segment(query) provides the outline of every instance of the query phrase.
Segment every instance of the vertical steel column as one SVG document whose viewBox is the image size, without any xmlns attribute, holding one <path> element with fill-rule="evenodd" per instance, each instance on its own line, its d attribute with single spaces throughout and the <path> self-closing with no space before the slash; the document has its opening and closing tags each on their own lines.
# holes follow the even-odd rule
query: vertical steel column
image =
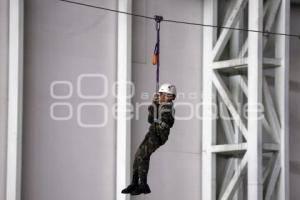
<svg viewBox="0 0 300 200">
<path fill-rule="evenodd" d="M 130 96 L 131 96 L 131 53 L 131 34 L 132 30 L 131 27 L 132 21 L 131 16 L 118 13 L 118 41 L 117 45 L 118 50 L 117 65 L 117 80 L 118 84 L 117 101 L 117 119 L 116 152 L 116 166 L 116 200 L 129 200 L 131 196 L 127 195 L 121 194 L 121 190 L 125 188 L 130 181 L 130 169 L 131 139 L 131 132 L 130 121 L 128 118 L 128 108 L 131 104 Z M 132 8 L 132 0 L 118 0 L 118 10 L 126 12 L 131 12 Z"/>
<path fill-rule="evenodd" d="M 242 78 L 241 75 L 236 75 L 229 78 L 230 89 L 232 90 L 233 99 L 236 105 L 237 111 L 240 116 L 242 113 L 243 101 L 243 93 L 241 89 L 240 82 Z M 229 52 L 230 56 L 235 58 L 239 56 L 240 49 L 242 46 L 243 36 L 243 32 L 237 31 L 232 32 L 232 37 L 230 41 L 230 48 Z M 237 125 L 235 123 L 234 128 L 234 143 L 239 144 L 237 143 L 242 143 L 242 134 Z M 239 200 L 243 198 L 243 184 L 242 180 L 241 183 L 234 195 L 232 200 Z M 244 12 L 242 11 L 239 18 L 240 18 L 235 28 L 243 28 L 244 26 L 244 15 L 243 17 Z M 234 170 L 239 170 L 241 159 L 237 158 L 235 160 L 235 165 Z M 239 0 L 235 0 L 234 2 L 238 1 Z"/>
<path fill-rule="evenodd" d="M 248 32 L 249 45 L 248 48 L 248 130 L 249 134 L 248 141 L 248 200 L 262 200 L 263 198 L 262 165 L 262 122 L 261 117 L 263 113 L 260 113 L 259 109 L 262 104 L 262 67 L 263 69 L 262 61 L 263 57 L 262 56 L 263 51 L 262 40 L 262 33 L 252 32 Z M 248 19 L 249 23 L 249 29 L 256 30 L 263 30 L 263 1 L 259 0 L 249 0 L 249 15 Z"/>
<path fill-rule="evenodd" d="M 23 82 L 23 22 L 24 16 L 23 5 L 23 0 L 10 0 L 9 3 L 9 58 L 8 81 L 8 114 L 7 147 L 7 162 L 6 193 L 6 200 L 21 200 L 21 159 L 22 137 L 22 116 Z"/>
<path fill-rule="evenodd" d="M 211 152 L 211 145 L 216 144 L 216 122 L 214 114 L 217 111 L 214 111 L 214 107 L 216 100 L 216 92 L 212 80 L 212 70 L 211 65 L 213 60 L 212 53 L 213 47 L 216 40 L 217 35 L 217 31 L 215 28 L 205 27 L 203 29 L 203 34 L 204 38 L 203 43 L 203 55 L 204 59 L 203 66 L 203 83 L 205 83 L 203 86 L 203 127 L 202 131 L 203 137 L 202 149 L 203 162 L 202 175 L 203 179 L 202 184 L 202 200 L 216 200 L 216 155 Z M 208 24 L 217 25 L 217 0 L 204 0 L 204 14 L 203 18 L 204 24 Z"/>
<path fill-rule="evenodd" d="M 275 69 L 275 95 L 277 100 L 276 105 L 281 126 L 280 133 L 280 157 L 281 159 L 280 164 L 281 170 L 279 178 L 279 185 L 277 195 L 278 200 L 290 200 L 289 189 L 289 118 L 289 105 L 289 54 L 289 37 L 281 36 L 276 36 L 275 45 L 276 46 L 275 53 L 276 58 L 280 58 L 282 64 L 279 68 Z M 282 0 L 278 15 L 278 21 L 276 31 L 282 33 L 290 33 L 290 0 Z"/>
</svg>

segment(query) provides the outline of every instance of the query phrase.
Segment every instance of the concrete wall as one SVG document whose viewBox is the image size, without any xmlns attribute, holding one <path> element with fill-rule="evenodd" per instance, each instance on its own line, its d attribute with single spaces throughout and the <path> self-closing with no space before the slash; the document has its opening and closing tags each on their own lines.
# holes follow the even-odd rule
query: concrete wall
<svg viewBox="0 0 300 200">
<path fill-rule="evenodd" d="M 5 194 L 6 160 L 6 147 L 7 133 L 6 135 L 7 129 L 7 119 L 6 121 L 7 115 L 7 83 L 8 51 L 8 13 L 9 15 L 8 8 L 8 0 L 2 0 L 0 3 L 0 112 L 0 168 L 0 199 L 5 199 Z"/>
<path fill-rule="evenodd" d="M 300 52 L 300 40 L 296 38 L 291 38 L 290 59 L 290 120 L 290 189 L 291 195 L 290 200 L 298 200 L 300 195 L 299 187 L 300 181 L 300 160 L 299 153 L 300 149 L 299 146 L 300 136 L 299 132 L 300 128 L 300 114 L 299 116 L 300 110 L 300 78 L 299 80 L 300 72 L 300 60 L 299 56 Z M 299 22 L 300 14 L 300 6 L 296 6 L 291 9 L 291 32 L 299 34 L 300 32 Z"/>
<path fill-rule="evenodd" d="M 81 103 L 105 103 L 110 111 L 115 100 L 110 92 L 102 99 L 84 99 L 79 96 L 77 82 L 79 76 L 83 74 L 102 74 L 106 76 L 108 86 L 112 85 L 116 77 L 116 58 L 117 20 L 116 15 L 94 9 L 73 5 L 51 0 L 26 0 L 25 7 L 25 34 L 24 97 L 24 113 L 22 191 L 22 200 L 101 200 L 115 200 L 115 124 L 110 112 L 106 116 L 108 121 L 105 127 L 99 128 L 85 128 L 80 126 L 77 121 L 78 113 L 77 109 Z M 101 78 L 94 78 L 83 78 L 81 87 L 83 95 L 102 95 L 105 89 Z M 71 97 L 64 99 L 57 99 L 50 95 L 50 86 L 55 81 L 68 81 L 73 87 L 73 93 Z M 69 120 L 61 121 L 53 120 L 50 115 L 50 108 L 53 103 L 68 103 L 73 109 L 73 114 Z M 83 122 L 91 124 L 104 122 L 103 108 L 98 106 L 83 107 L 81 115 Z M 69 86 L 64 83 L 54 86 L 54 93 L 61 96 L 69 94 Z M 117 9 L 116 1 L 91 0 L 91 4 Z M 54 116 L 61 117 L 69 115 L 69 106 L 54 107 Z"/>
<path fill-rule="evenodd" d="M 168 142 L 154 153 L 151 159 L 149 175 L 149 182 L 152 192 L 150 195 L 132 198 L 134 199 L 149 199 L 180 200 L 184 199 L 195 200 L 200 200 L 201 184 L 201 121 L 194 116 L 190 119 L 186 120 L 177 120 L 171 131 Z M 181 105 L 182 102 L 189 102 L 193 110 L 196 110 L 196 106 L 201 100 L 201 94 L 202 32 L 201 28 L 197 27 L 166 23 L 163 22 L 161 26 L 161 83 L 166 82 L 170 82 L 176 85 L 178 92 L 182 94 L 176 101 L 176 117 L 189 117 L 191 111 L 187 105 Z M 152 95 L 155 90 L 155 69 L 151 63 L 151 57 L 156 39 L 155 23 L 136 18 L 133 22 L 133 81 L 136 87 L 136 94 L 133 100 L 133 104 L 150 102 L 151 98 L 144 94 L 149 93 Z M 202 22 L 202 2 L 198 0 L 140 0 L 134 2 L 133 11 L 140 14 L 145 14 L 149 16 L 162 15 L 166 18 L 198 22 Z M 140 110 L 138 119 L 133 120 L 132 127 L 132 157 L 147 132 L 148 127 L 147 118 L 148 110 L 144 107 Z"/>
</svg>

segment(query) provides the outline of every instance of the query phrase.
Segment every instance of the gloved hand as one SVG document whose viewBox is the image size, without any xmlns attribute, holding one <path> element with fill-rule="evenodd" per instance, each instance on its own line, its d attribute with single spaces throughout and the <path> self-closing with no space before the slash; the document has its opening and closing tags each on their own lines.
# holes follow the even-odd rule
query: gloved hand
<svg viewBox="0 0 300 200">
<path fill-rule="evenodd" d="M 162 122 L 160 119 L 154 119 L 154 123 L 159 124 Z"/>
<path fill-rule="evenodd" d="M 160 119 L 154 119 L 154 124 L 158 125 L 160 129 L 161 128 L 162 129 L 169 128 L 169 125 Z"/>
<path fill-rule="evenodd" d="M 159 104 L 159 94 L 157 93 L 155 94 L 154 95 L 152 101 L 154 104 Z"/>
</svg>

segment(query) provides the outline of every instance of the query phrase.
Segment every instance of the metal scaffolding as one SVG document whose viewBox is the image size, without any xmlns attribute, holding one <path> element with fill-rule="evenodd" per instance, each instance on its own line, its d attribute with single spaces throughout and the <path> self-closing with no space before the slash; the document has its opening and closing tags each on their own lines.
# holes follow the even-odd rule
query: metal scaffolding
<svg viewBox="0 0 300 200">
<path fill-rule="evenodd" d="M 289 33 L 289 20 L 290 0 L 234 0 L 228 1 L 204 0 L 204 24 L 219 25 L 228 27 L 264 31 L 266 34 L 250 31 L 242 31 L 204 27 L 203 32 L 203 121 L 203 151 L 202 200 L 213 200 L 217 199 L 224 200 L 230 199 L 239 200 L 244 199 L 253 200 L 272 199 L 289 200 L 289 168 L 288 141 L 289 131 L 288 122 L 289 38 L 285 36 L 267 34 L 269 32 Z"/>
</svg>

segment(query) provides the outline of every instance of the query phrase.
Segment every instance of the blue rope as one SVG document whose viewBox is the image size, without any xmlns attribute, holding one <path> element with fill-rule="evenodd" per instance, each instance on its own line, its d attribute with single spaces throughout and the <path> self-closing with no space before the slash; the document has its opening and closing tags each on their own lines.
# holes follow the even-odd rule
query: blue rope
<svg viewBox="0 0 300 200">
<path fill-rule="evenodd" d="M 156 14 L 155 19 L 156 23 L 157 39 L 154 51 L 154 53 L 156 56 L 157 60 L 156 67 L 157 67 L 156 72 L 156 92 L 157 94 L 159 90 L 160 74 L 160 24 L 163 19 L 163 17 L 161 16 L 157 16 Z M 158 117 L 158 106 L 156 106 L 156 114 L 155 118 L 157 121 Z"/>
</svg>

